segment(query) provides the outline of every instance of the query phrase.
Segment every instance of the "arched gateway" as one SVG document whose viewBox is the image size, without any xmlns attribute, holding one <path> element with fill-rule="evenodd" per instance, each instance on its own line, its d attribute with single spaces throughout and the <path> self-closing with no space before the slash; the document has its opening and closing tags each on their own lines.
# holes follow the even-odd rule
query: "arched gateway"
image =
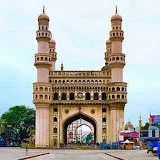
<svg viewBox="0 0 160 160">
<path fill-rule="evenodd" d="M 91 132 L 92 143 L 103 142 L 111 143 L 119 141 L 119 131 L 123 130 L 124 120 L 124 108 L 127 101 L 127 84 L 123 80 L 123 68 L 125 65 L 125 55 L 122 51 L 123 32 L 122 27 L 122 17 L 118 14 L 116 8 L 116 13 L 111 18 L 111 29 L 109 39 L 106 43 L 105 64 L 101 70 L 81 71 L 80 70 L 72 71 L 64 70 L 62 63 L 60 71 L 55 69 L 55 65 L 57 58 L 57 54 L 55 50 L 56 44 L 55 40 L 51 39 L 52 35 L 49 29 L 49 17 L 45 14 L 45 10 L 38 18 L 38 29 L 36 33 L 36 39 L 38 43 L 38 53 L 35 54 L 35 65 L 37 69 L 37 81 L 33 85 L 33 101 L 36 107 L 36 128 L 35 143 L 36 147 L 45 147 L 46 145 L 50 147 L 58 147 L 62 143 L 76 142 L 77 136 L 75 133 L 78 127 L 84 124 L 90 126 L 92 133 Z"/>
<path fill-rule="evenodd" d="M 77 120 L 81 119 L 85 120 L 93 125 L 94 133 L 93 131 L 94 135 L 94 141 L 92 142 L 96 143 L 97 142 L 96 139 L 96 122 L 92 117 L 88 116 L 85 114 L 81 112 L 79 112 L 67 118 L 64 123 L 63 126 L 64 131 L 63 132 L 64 142 L 66 145 L 67 141 L 67 129 L 68 125 L 69 125 L 73 122 Z M 78 129 L 76 128 L 83 124 L 82 122 L 82 124 L 81 124 L 76 125 L 75 123 L 75 128 L 73 128 L 73 130 L 76 129 Z"/>
</svg>

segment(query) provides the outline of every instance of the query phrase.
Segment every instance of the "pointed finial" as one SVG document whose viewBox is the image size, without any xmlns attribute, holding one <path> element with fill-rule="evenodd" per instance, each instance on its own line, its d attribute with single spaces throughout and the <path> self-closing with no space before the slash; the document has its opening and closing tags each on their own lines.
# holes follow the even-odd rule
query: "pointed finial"
<svg viewBox="0 0 160 160">
<path fill-rule="evenodd" d="M 43 7 L 43 13 L 45 13 L 45 4 Z"/>
<path fill-rule="evenodd" d="M 116 12 L 115 12 L 117 15 L 117 4 L 116 7 Z"/>
</svg>

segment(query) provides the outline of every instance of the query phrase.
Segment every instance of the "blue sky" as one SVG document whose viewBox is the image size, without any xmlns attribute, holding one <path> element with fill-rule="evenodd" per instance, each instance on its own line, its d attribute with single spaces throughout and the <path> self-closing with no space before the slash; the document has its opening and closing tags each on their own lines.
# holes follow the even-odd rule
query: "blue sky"
<svg viewBox="0 0 160 160">
<path fill-rule="evenodd" d="M 155 114 L 160 114 L 160 107 L 159 103 L 160 97 L 160 65 L 159 61 L 160 57 L 160 12 L 159 8 L 160 4 L 159 0 L 150 1 L 148 0 L 114 0 L 110 1 L 104 0 L 83 0 L 79 1 L 71 0 L 65 1 L 67 0 L 29 0 L 25 1 L 19 0 L 9 1 L 11 0 L 1 1 L 0 10 L 1 11 L 0 18 L 0 69 L 1 73 L 0 82 L 0 115 L 9 109 L 9 107 L 23 104 L 30 107 L 35 107 L 32 103 L 32 83 L 36 81 L 36 69 L 34 66 L 34 55 L 37 51 L 37 43 L 35 39 L 35 33 L 37 29 L 37 16 L 42 13 L 42 8 L 45 4 L 47 14 L 50 18 L 50 29 L 52 32 L 53 37 L 57 43 L 56 50 L 58 55 L 58 59 L 56 64 L 56 68 L 59 69 L 62 61 L 63 61 L 65 70 L 97 70 L 101 69 L 105 62 L 104 61 L 105 43 L 108 38 L 110 28 L 110 18 L 115 12 L 115 5 L 118 5 L 118 12 L 123 18 L 123 28 L 125 35 L 123 46 L 123 51 L 126 55 L 126 65 L 124 71 L 124 81 L 128 83 L 128 102 L 125 111 L 125 123 L 129 120 L 136 126 L 138 123 L 138 118 L 141 113 L 142 116 L 143 124 L 147 121 L 150 113 Z"/>
</svg>

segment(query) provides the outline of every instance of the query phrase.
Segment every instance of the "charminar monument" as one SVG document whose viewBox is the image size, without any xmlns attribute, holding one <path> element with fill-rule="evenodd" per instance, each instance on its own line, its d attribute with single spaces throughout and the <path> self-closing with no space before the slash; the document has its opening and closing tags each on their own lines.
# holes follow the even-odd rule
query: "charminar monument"
<svg viewBox="0 0 160 160">
<path fill-rule="evenodd" d="M 100 70 L 65 70 L 62 63 L 60 71 L 55 68 L 58 55 L 56 52 L 56 40 L 52 39 L 52 34 L 49 28 L 49 22 L 50 20 L 43 7 L 43 13 L 38 16 L 38 29 L 36 32 L 36 38 L 38 45 L 38 50 L 35 56 L 35 62 L 34 64 L 37 70 L 37 80 L 33 85 L 33 102 L 36 108 L 36 124 L 35 147 L 57 147 L 61 144 L 73 143 L 77 143 L 77 128 L 84 124 L 91 129 L 91 135 L 92 143 L 103 142 L 111 143 L 119 141 L 119 131 L 124 130 L 124 113 L 125 105 L 127 102 L 127 84 L 123 80 L 123 69 L 125 65 L 125 55 L 122 51 L 122 44 L 124 37 L 124 32 L 122 28 L 122 17 L 117 13 L 117 7 L 115 13 L 111 18 L 111 29 L 108 40 L 106 42 L 106 50 L 104 56 L 105 64 Z"/>
</svg>

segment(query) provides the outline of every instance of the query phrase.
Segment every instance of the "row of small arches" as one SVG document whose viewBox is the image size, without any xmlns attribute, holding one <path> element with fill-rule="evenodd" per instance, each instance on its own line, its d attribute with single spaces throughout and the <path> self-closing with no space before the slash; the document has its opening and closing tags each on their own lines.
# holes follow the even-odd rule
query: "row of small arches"
<svg viewBox="0 0 160 160">
<path fill-rule="evenodd" d="M 41 26 L 43 25 L 39 26 L 39 30 L 48 30 L 48 26 Z"/>
<path fill-rule="evenodd" d="M 74 90 L 72 89 L 82 90 L 86 90 L 84 89 L 88 90 L 91 89 L 92 90 L 96 89 L 95 90 L 99 89 L 97 90 L 101 89 L 106 90 L 109 88 L 107 87 L 53 87 L 53 89 L 63 89 L 63 90 L 67 89 L 65 90 L 69 89 Z"/>
<path fill-rule="evenodd" d="M 61 99 L 62 100 L 67 100 L 67 93 L 63 92 L 60 96 L 56 91 L 53 95 L 53 100 L 59 100 L 59 95 Z M 99 93 L 97 92 L 96 91 L 93 95 L 93 99 L 95 100 L 99 100 Z M 85 100 L 91 100 L 91 95 L 88 91 L 86 94 L 85 92 Z M 102 94 L 101 92 L 101 99 L 103 100 L 107 100 L 107 95 L 104 91 Z M 75 100 L 75 93 L 69 93 L 69 100 Z"/>
<path fill-rule="evenodd" d="M 114 30 L 119 30 L 117 29 L 121 30 L 121 25 L 120 27 L 116 26 L 111 28 Z"/>
<path fill-rule="evenodd" d="M 38 31 L 37 33 L 37 37 L 41 37 L 39 36 L 45 37 L 49 37 L 50 39 L 50 33 Z"/>
<path fill-rule="evenodd" d="M 35 99 L 43 99 L 50 100 L 51 98 L 51 96 L 49 95 L 35 95 Z"/>
<path fill-rule="evenodd" d="M 122 87 L 114 87 L 110 88 L 109 86 L 108 91 L 126 91 L 126 88 Z"/>
<path fill-rule="evenodd" d="M 111 61 L 115 61 L 116 60 L 117 61 L 122 60 L 120 61 L 125 61 L 125 58 L 122 56 L 115 56 L 117 57 L 113 57 L 111 58 L 110 56 L 109 60 Z"/>
<path fill-rule="evenodd" d="M 48 92 L 49 91 L 50 93 L 51 89 L 52 88 L 46 87 L 36 87 L 36 89 L 35 87 L 36 91 L 44 91 Z"/>
<path fill-rule="evenodd" d="M 50 57 L 46 56 L 37 56 L 35 59 L 35 61 L 50 61 L 52 59 Z"/>
<path fill-rule="evenodd" d="M 114 33 L 116 32 L 114 32 L 109 35 L 112 37 L 118 36 L 123 37 L 123 33 L 119 32 Z"/>
<path fill-rule="evenodd" d="M 55 83 L 55 84 L 59 83 L 59 84 L 72 83 L 70 84 L 75 83 L 86 83 L 90 84 L 88 83 L 94 84 L 98 84 L 105 83 L 105 80 L 49 80 L 50 83 Z"/>
<path fill-rule="evenodd" d="M 126 95 L 110 95 L 109 94 L 108 99 L 126 99 Z"/>
</svg>

